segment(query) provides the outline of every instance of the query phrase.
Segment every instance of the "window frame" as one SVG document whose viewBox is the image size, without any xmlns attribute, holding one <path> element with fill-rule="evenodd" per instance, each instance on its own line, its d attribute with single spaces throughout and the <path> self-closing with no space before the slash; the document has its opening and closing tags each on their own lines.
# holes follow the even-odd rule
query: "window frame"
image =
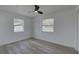
<svg viewBox="0 0 79 59">
<path fill-rule="evenodd" d="M 15 32 L 17 33 L 18 32 L 24 32 L 24 20 L 19 18 L 15 18 L 14 19 L 13 25 L 14 29 L 13 27 L 14 31 Z M 18 29 L 16 32 L 15 27 L 20 27 L 18 26 L 22 26 L 22 30 L 19 31 Z M 23 20 L 23 24 L 21 21 L 21 23 L 17 22 L 20 24 L 15 24 L 15 20 L 17 20 L 20 19 L 22 22 Z"/>
<path fill-rule="evenodd" d="M 41 23 L 41 30 L 42 32 L 46 32 L 50 33 L 54 32 L 54 20 L 56 19 L 52 18 L 47 18 L 47 19 L 43 19 Z M 45 20 L 49 20 L 49 19 L 53 19 L 53 23 L 52 21 L 53 24 L 49 25 L 43 25 L 43 22 Z M 51 31 L 45 31 L 43 30 L 43 26 L 45 27 L 46 26 L 53 27 L 53 30 Z"/>
</svg>

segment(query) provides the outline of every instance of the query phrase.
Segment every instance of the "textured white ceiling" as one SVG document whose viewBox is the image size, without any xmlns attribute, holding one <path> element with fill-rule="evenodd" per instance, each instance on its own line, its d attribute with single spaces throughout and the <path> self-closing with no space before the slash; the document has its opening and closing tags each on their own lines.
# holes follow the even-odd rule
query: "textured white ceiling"
<svg viewBox="0 0 79 59">
<path fill-rule="evenodd" d="M 33 13 L 34 7 L 33 5 L 0 5 L 0 9 L 6 11 L 15 13 L 27 16 L 31 16 L 30 17 L 38 15 L 39 14 L 35 14 L 34 11 Z M 74 8 L 76 6 L 70 5 L 40 5 L 39 4 L 40 8 L 39 10 L 44 12 L 44 14 L 49 14 L 47 13 L 55 12 L 61 10 L 69 9 L 70 8 Z"/>
</svg>

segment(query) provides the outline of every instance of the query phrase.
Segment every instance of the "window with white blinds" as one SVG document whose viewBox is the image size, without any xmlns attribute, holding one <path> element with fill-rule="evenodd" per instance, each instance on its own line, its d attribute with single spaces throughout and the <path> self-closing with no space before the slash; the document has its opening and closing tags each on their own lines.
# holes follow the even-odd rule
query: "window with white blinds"
<svg viewBox="0 0 79 59">
<path fill-rule="evenodd" d="M 22 19 L 14 19 L 14 32 L 24 32 L 24 20 Z"/>
<path fill-rule="evenodd" d="M 42 31 L 45 32 L 54 32 L 54 19 L 52 18 L 50 19 L 44 19 L 42 22 Z"/>
</svg>

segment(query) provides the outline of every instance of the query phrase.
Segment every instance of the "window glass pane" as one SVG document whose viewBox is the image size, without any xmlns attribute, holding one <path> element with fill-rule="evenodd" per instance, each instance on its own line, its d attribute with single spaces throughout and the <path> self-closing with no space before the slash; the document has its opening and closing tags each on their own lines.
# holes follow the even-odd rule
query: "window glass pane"
<svg viewBox="0 0 79 59">
<path fill-rule="evenodd" d="M 54 32 L 54 27 L 52 26 L 42 26 L 42 31 L 45 32 Z"/>
<path fill-rule="evenodd" d="M 14 32 L 23 32 L 24 30 L 24 20 L 22 19 L 14 19 Z"/>
<path fill-rule="evenodd" d="M 14 26 L 14 32 L 20 32 L 24 31 L 24 27 L 22 26 Z"/>
<path fill-rule="evenodd" d="M 47 19 L 42 21 L 42 25 L 54 25 L 54 19 Z"/>
<path fill-rule="evenodd" d="M 45 32 L 54 32 L 54 19 L 52 18 L 50 19 L 46 19 L 42 21 L 42 31 Z"/>
<path fill-rule="evenodd" d="M 14 25 L 18 25 L 22 24 L 23 25 L 24 24 L 24 20 L 20 19 L 14 19 Z"/>
</svg>

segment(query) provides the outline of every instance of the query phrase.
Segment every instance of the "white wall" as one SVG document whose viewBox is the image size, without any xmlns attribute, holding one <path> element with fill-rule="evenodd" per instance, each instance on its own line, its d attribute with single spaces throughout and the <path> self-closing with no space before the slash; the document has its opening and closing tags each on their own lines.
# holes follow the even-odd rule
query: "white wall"
<svg viewBox="0 0 79 59">
<path fill-rule="evenodd" d="M 31 19 L 33 19 L 25 16 L 22 16 L 17 14 L 5 12 L 4 11 L 0 11 L 0 45 L 1 45 L 13 42 L 20 40 L 26 39 L 30 37 L 31 35 Z M 24 32 L 21 32 L 17 33 L 13 32 L 13 19 L 15 18 L 19 18 L 24 20 Z"/>
<path fill-rule="evenodd" d="M 75 24 L 75 12 L 74 11 L 76 10 L 72 9 L 68 9 L 70 10 L 64 10 L 59 12 L 48 14 L 50 15 L 42 15 L 38 17 L 37 16 L 35 20 L 34 23 L 35 21 L 34 27 L 35 25 L 35 32 L 34 30 L 35 34 L 34 36 L 39 39 L 44 40 L 55 43 L 63 45 L 70 47 L 71 47 L 75 48 L 76 44 L 76 38 L 75 33 L 76 35 L 76 31 L 75 27 L 76 29 Z M 54 24 L 55 28 L 55 31 L 52 33 L 45 33 L 41 31 L 41 21 L 44 19 L 49 18 L 53 18 L 54 16 L 55 20 L 55 26 Z"/>
</svg>

